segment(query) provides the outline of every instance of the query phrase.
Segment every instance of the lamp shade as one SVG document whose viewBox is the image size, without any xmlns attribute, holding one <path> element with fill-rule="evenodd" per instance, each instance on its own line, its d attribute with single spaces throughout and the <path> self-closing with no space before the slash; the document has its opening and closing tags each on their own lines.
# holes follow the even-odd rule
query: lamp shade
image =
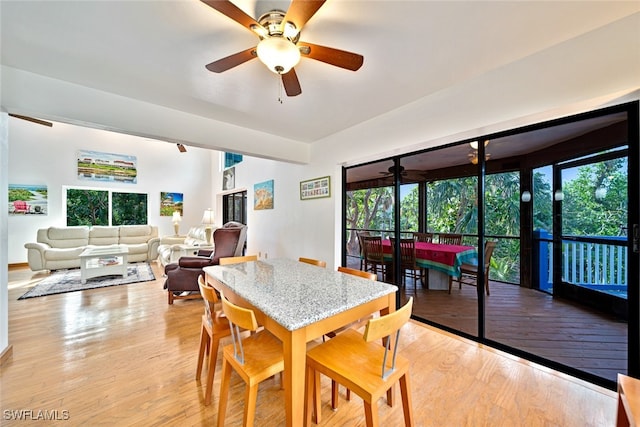
<svg viewBox="0 0 640 427">
<path fill-rule="evenodd" d="M 181 218 L 180 213 L 179 211 L 174 211 L 173 214 L 172 218 L 172 222 L 175 224 L 181 222 Z"/>
<path fill-rule="evenodd" d="M 292 42 L 281 36 L 271 36 L 260 41 L 257 47 L 257 57 L 273 72 L 279 74 L 285 74 L 291 70 L 299 61 L 301 56 L 298 47 Z"/>
<path fill-rule="evenodd" d="M 214 212 L 210 208 L 206 210 L 205 209 L 202 220 L 202 224 L 206 225 L 210 225 L 214 224 Z"/>
</svg>

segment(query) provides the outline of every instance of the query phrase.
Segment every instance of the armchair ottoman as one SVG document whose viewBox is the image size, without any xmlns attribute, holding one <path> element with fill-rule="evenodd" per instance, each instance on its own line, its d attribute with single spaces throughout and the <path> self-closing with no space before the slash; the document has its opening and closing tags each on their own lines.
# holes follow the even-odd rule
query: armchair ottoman
<svg viewBox="0 0 640 427">
<path fill-rule="evenodd" d="M 174 299 L 192 299 L 201 297 L 198 284 L 198 276 L 203 274 L 203 268 L 207 266 L 218 265 L 220 258 L 242 255 L 246 238 L 246 225 L 238 223 L 227 223 L 221 228 L 216 229 L 213 234 L 214 250 L 200 250 L 197 257 L 189 256 L 181 257 L 177 263 L 171 263 L 165 266 L 165 274 L 167 278 L 164 286 L 168 294 L 168 304 L 173 304 Z"/>
</svg>

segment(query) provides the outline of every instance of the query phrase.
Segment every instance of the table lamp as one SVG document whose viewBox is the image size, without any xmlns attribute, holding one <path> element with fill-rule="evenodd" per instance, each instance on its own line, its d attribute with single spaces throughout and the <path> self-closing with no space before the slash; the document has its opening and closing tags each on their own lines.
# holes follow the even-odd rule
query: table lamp
<svg viewBox="0 0 640 427">
<path fill-rule="evenodd" d="M 177 237 L 179 234 L 179 224 L 181 221 L 180 211 L 175 211 L 173 212 L 172 221 L 174 225 L 174 232 Z"/>
<path fill-rule="evenodd" d="M 202 224 L 206 226 L 205 227 L 206 239 L 208 244 L 211 244 L 212 230 L 212 226 L 214 223 L 214 214 L 211 208 L 210 208 L 205 211 L 202 220 Z"/>
</svg>

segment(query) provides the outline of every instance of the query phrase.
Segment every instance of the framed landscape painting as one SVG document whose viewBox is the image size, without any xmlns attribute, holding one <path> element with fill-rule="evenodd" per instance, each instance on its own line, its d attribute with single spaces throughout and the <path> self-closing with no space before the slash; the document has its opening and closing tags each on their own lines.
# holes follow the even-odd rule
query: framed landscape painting
<svg viewBox="0 0 640 427">
<path fill-rule="evenodd" d="M 78 179 L 111 182 L 137 184 L 137 160 L 136 156 L 100 152 L 87 150 L 78 150 L 77 157 Z"/>
<path fill-rule="evenodd" d="M 260 210 L 273 209 L 274 205 L 274 180 L 269 180 L 258 184 L 254 184 L 254 210 Z"/>
<path fill-rule="evenodd" d="M 30 185 L 8 184 L 9 212 L 10 215 L 47 215 L 48 199 L 48 191 L 46 185 Z"/>
<path fill-rule="evenodd" d="M 174 211 L 180 212 L 180 216 L 183 216 L 183 193 L 161 192 L 160 216 L 172 216 Z"/>
</svg>

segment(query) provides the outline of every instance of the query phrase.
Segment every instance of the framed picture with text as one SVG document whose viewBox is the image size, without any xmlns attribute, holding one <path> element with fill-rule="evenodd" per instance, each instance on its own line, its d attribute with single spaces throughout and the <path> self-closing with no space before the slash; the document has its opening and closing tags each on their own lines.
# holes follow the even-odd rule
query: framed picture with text
<svg viewBox="0 0 640 427">
<path fill-rule="evenodd" d="M 330 176 L 321 177 L 313 179 L 300 182 L 300 200 L 306 200 L 331 197 L 330 186 Z"/>
</svg>

